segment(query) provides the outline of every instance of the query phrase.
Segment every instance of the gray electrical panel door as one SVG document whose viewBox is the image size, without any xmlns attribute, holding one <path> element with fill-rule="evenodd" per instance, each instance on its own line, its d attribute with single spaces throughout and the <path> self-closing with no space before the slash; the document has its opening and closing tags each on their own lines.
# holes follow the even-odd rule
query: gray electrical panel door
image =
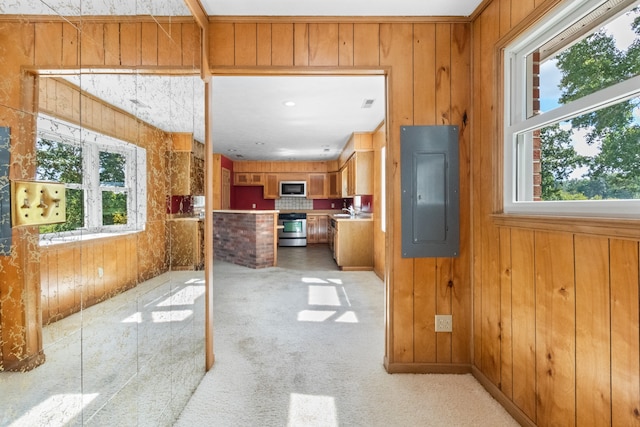
<svg viewBox="0 0 640 427">
<path fill-rule="evenodd" d="M 11 221 L 10 186 L 9 177 L 10 151 L 10 129 L 7 127 L 0 127 L 0 255 L 10 255 L 11 243 L 12 238 Z"/>
<path fill-rule="evenodd" d="M 459 253 L 459 181 L 458 126 L 402 126 L 401 131 L 401 162 L 402 256 L 406 258 L 431 257 L 457 257 Z"/>
</svg>

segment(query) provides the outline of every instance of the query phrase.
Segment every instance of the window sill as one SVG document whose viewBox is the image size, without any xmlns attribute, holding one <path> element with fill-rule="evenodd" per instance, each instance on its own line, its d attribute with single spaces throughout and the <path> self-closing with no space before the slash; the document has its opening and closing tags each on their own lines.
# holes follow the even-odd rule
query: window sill
<svg viewBox="0 0 640 427">
<path fill-rule="evenodd" d="M 53 246 L 61 244 L 71 244 L 100 239 L 115 238 L 137 233 L 142 230 L 131 230 L 129 231 L 112 232 L 92 233 L 84 233 L 80 234 L 45 237 L 41 237 L 39 243 L 40 247 L 44 247 Z"/>
<path fill-rule="evenodd" d="M 501 227 L 524 228 L 535 230 L 564 232 L 593 235 L 636 240 L 640 239 L 640 220 L 636 219 L 607 218 L 597 217 L 554 216 L 540 215 L 501 214 L 495 214 L 491 216 L 494 225 Z"/>
</svg>

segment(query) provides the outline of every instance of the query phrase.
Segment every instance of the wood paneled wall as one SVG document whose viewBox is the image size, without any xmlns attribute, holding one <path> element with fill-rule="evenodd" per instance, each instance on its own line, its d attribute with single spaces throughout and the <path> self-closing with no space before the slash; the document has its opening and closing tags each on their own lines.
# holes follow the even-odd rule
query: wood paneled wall
<svg viewBox="0 0 640 427">
<path fill-rule="evenodd" d="M 214 73 L 262 73 L 344 73 L 371 72 L 386 73 L 389 97 L 388 133 L 387 138 L 389 219 L 388 223 L 387 284 L 388 318 L 385 362 L 389 371 L 418 371 L 467 369 L 471 359 L 470 221 L 469 208 L 470 175 L 468 122 L 470 115 L 470 85 L 471 39 L 470 24 L 461 22 L 398 22 L 394 23 L 360 22 L 287 22 L 281 19 L 252 22 L 213 21 L 209 27 L 210 41 L 209 61 Z M 456 124 L 460 126 L 461 181 L 461 257 L 453 259 L 406 259 L 401 257 L 400 190 L 400 125 Z M 434 315 L 453 313 L 454 333 L 435 334 Z"/>
<path fill-rule="evenodd" d="M 138 256 L 137 239 L 135 235 L 91 240 L 80 243 L 51 245 L 41 248 L 41 258 L 40 277 L 42 301 L 42 320 L 44 325 L 54 322 L 135 286 L 138 282 Z"/>
<path fill-rule="evenodd" d="M 639 242 L 626 227 L 637 228 L 637 223 L 612 221 L 599 229 L 578 219 L 569 224 L 559 225 L 536 220 L 506 220 L 492 214 L 499 211 L 500 190 L 501 146 L 497 130 L 503 125 L 499 104 L 499 46 L 534 20 L 538 14 L 556 4 L 556 0 L 495 0 L 485 3 L 486 7 L 473 23 L 473 108 L 475 120 L 472 133 L 472 218 L 474 305 L 474 366 L 478 377 L 508 406 L 521 415 L 521 422 L 541 425 L 608 425 L 623 426 L 640 425 Z"/>
<path fill-rule="evenodd" d="M 139 120 L 130 115 L 80 91 L 77 87 L 61 79 L 42 77 L 39 83 L 39 111 L 53 116 L 143 147 L 147 149 L 147 216 L 148 226 L 146 231 L 132 235 L 65 244 L 56 244 L 41 248 L 40 274 L 43 324 L 55 321 L 130 288 L 142 281 L 155 276 L 167 270 L 167 265 L 164 261 L 164 247 L 148 244 L 150 240 L 165 241 L 166 177 L 165 153 L 170 143 L 170 135 Z M 153 236 L 144 236 L 149 232 Z"/>
<path fill-rule="evenodd" d="M 386 145 L 386 135 L 387 129 L 386 124 L 384 121 L 373 134 L 374 165 L 373 170 L 373 185 L 375 197 L 373 199 L 374 256 L 374 271 L 379 278 L 384 280 L 385 268 L 386 234 L 382 229 L 383 214 L 387 213 L 382 208 L 382 199 L 381 195 L 384 190 L 382 187 L 382 150 Z"/>
<path fill-rule="evenodd" d="M 0 17 L 0 37 L 3 53 L 0 57 L 0 123 L 11 128 L 11 179 L 33 179 L 35 174 L 35 115 L 40 100 L 44 110 L 74 123 L 79 123 L 108 134 L 144 146 L 147 150 L 148 221 L 145 231 L 136 234 L 135 248 L 136 280 L 147 280 L 166 269 L 163 245 L 157 245 L 157 241 L 164 241 L 165 185 L 166 175 L 163 161 L 167 135 L 129 117 L 121 111 L 103 108 L 95 99 L 80 96 L 61 82 L 45 84 L 46 97 L 38 92 L 38 77 L 29 71 L 47 70 L 109 69 L 168 74 L 199 74 L 200 56 L 200 30 L 192 19 L 153 20 L 149 18 L 123 17 L 121 22 L 99 22 L 94 19 L 73 21 L 52 16 L 47 18 L 35 17 L 33 22 L 22 19 Z M 0 258 L 0 369 L 29 370 L 45 360 L 42 354 L 41 274 L 46 277 L 45 302 L 49 313 L 64 313 L 70 300 L 69 288 L 62 292 L 52 284 L 50 272 L 61 266 L 56 260 L 77 260 L 72 250 L 65 254 L 56 249 L 55 255 L 40 253 L 37 229 L 33 227 L 20 227 L 13 230 L 12 256 Z M 53 307 L 51 295 L 57 295 L 63 306 Z M 68 273 L 55 274 L 73 287 Z M 131 278 L 123 276 L 116 287 L 127 286 Z M 76 275 L 82 271 L 81 264 L 74 264 Z M 117 268 L 112 256 L 105 263 Z M 111 284 L 111 273 L 105 270 L 106 281 Z M 41 267 L 42 256 L 51 262 Z M 103 291 L 110 292 L 108 285 Z"/>
</svg>

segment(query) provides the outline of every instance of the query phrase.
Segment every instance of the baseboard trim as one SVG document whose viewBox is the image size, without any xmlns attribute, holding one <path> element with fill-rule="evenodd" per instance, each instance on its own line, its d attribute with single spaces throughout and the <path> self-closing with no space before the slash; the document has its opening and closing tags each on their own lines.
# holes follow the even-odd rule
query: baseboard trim
<svg viewBox="0 0 640 427">
<path fill-rule="evenodd" d="M 471 366 L 464 364 L 447 364 L 425 363 L 389 363 L 385 358 L 385 368 L 389 374 L 402 373 L 429 374 L 431 373 L 436 374 L 466 374 L 471 373 Z"/>
<path fill-rule="evenodd" d="M 471 366 L 471 373 L 476 379 L 489 393 L 492 397 L 496 399 L 503 408 L 523 427 L 536 427 L 536 424 L 523 412 L 496 386 L 479 370 L 475 366 Z"/>
<path fill-rule="evenodd" d="M 41 365 L 45 362 L 46 358 L 43 350 L 36 353 L 24 358 L 20 360 L 0 361 L 0 371 L 17 372 L 25 372 L 30 371 L 35 368 Z"/>
</svg>

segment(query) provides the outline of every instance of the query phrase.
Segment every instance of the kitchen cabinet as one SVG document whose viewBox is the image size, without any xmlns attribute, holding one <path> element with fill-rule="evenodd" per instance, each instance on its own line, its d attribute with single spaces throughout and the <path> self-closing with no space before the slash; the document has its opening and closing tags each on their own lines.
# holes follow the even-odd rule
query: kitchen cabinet
<svg viewBox="0 0 640 427">
<path fill-rule="evenodd" d="M 170 184 L 169 187 L 170 195 L 204 195 L 204 160 L 198 157 L 192 152 L 181 151 L 177 152 L 169 151 L 167 155 L 169 167 Z"/>
<path fill-rule="evenodd" d="M 275 199 L 279 198 L 279 178 L 278 174 L 272 174 L 268 173 L 264 175 L 264 180 L 263 199 Z"/>
<path fill-rule="evenodd" d="M 327 187 L 326 183 L 327 181 L 327 177 L 325 173 L 310 173 L 308 176 L 308 183 L 307 198 L 312 199 L 316 198 L 321 199 L 326 199 L 328 195 Z"/>
<path fill-rule="evenodd" d="M 168 187 L 170 195 L 204 195 L 204 145 L 193 138 L 192 133 L 172 133 L 170 148 L 166 153 L 166 157 L 169 170 L 169 177 L 170 181 Z"/>
<path fill-rule="evenodd" d="M 167 220 L 168 234 L 167 232 L 168 240 L 167 244 L 169 258 L 169 264 L 172 270 L 201 270 L 204 266 L 204 221 L 197 218 L 179 218 Z"/>
<path fill-rule="evenodd" d="M 248 172 L 234 172 L 234 185 L 247 186 L 260 186 L 264 185 L 264 173 Z"/>
<path fill-rule="evenodd" d="M 370 219 L 339 219 L 331 221 L 335 226 L 332 231 L 333 235 L 333 249 L 334 257 L 338 266 L 343 270 L 373 270 L 373 221 Z"/>
<path fill-rule="evenodd" d="M 340 172 L 330 172 L 328 175 L 329 187 L 329 191 L 328 198 L 333 199 L 342 198 L 342 176 Z"/>
<path fill-rule="evenodd" d="M 307 214 L 307 244 L 324 243 L 328 243 L 328 218 L 326 214 Z"/>
<path fill-rule="evenodd" d="M 357 195 L 368 195 L 373 194 L 373 161 L 374 155 L 373 151 L 360 151 L 353 154 L 348 161 L 345 166 L 347 174 L 346 181 L 346 193 L 345 197 L 351 197 Z"/>
</svg>

